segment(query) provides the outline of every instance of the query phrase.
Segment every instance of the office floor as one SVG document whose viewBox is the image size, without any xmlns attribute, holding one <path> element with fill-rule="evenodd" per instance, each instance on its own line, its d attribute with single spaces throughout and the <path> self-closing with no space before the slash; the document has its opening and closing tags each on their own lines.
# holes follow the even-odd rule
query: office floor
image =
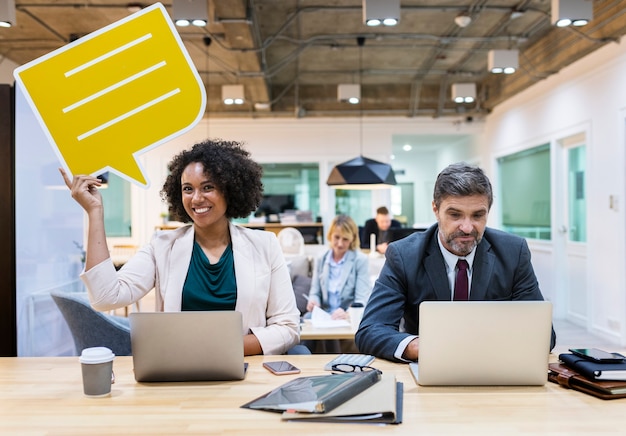
<svg viewBox="0 0 626 436">
<path fill-rule="evenodd" d="M 587 332 L 584 328 L 565 320 L 554 320 L 553 324 L 557 337 L 557 343 L 553 352 L 557 354 L 567 352 L 569 348 L 599 348 L 608 351 L 616 351 L 622 348 L 618 343 L 610 341 L 605 338 Z"/>
</svg>

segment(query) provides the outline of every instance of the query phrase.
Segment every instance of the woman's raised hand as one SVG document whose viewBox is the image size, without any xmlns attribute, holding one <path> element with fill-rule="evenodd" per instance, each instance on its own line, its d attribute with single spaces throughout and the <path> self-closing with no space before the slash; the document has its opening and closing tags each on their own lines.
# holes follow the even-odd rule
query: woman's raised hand
<svg viewBox="0 0 626 436">
<path fill-rule="evenodd" d="M 102 198 L 98 188 L 102 184 L 101 180 L 96 177 L 85 175 L 78 175 L 71 179 L 69 177 L 67 173 L 62 168 L 58 168 L 66 184 L 70 190 L 72 198 L 77 201 L 86 212 L 90 212 L 94 210 L 102 207 Z"/>
</svg>

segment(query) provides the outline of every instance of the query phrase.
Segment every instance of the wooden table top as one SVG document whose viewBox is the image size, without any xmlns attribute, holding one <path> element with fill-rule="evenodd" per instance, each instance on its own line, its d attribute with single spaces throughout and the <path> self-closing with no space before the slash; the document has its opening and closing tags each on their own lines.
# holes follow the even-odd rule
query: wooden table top
<svg viewBox="0 0 626 436">
<path fill-rule="evenodd" d="M 541 387 L 421 387 L 416 384 L 407 365 L 376 359 L 372 365 L 387 373 L 393 373 L 404 385 L 404 420 L 402 424 L 381 427 L 364 424 L 298 423 L 281 421 L 279 414 L 239 408 L 245 403 L 296 377 L 307 375 L 327 374 L 322 367 L 336 355 L 311 355 L 307 356 L 255 356 L 246 358 L 249 368 L 244 380 L 231 382 L 137 383 L 133 378 L 131 357 L 116 357 L 114 364 L 116 379 L 110 397 L 88 398 L 83 395 L 80 364 L 77 357 L 0 358 L 0 434 L 59 435 L 112 434 L 205 434 L 295 435 L 319 433 L 336 434 L 394 433 L 399 434 L 460 434 L 501 435 L 524 434 L 624 434 L 626 400 L 605 401 L 549 383 Z M 274 376 L 261 366 L 262 362 L 286 359 L 303 370 L 300 375 Z"/>
</svg>

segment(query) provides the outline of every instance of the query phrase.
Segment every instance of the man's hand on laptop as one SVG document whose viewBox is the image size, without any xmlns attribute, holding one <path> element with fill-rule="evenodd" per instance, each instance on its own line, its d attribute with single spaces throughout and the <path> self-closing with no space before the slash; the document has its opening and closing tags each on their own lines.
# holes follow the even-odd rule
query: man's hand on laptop
<svg viewBox="0 0 626 436">
<path fill-rule="evenodd" d="M 419 352 L 419 337 L 418 337 L 409 342 L 402 355 L 402 358 L 408 361 L 416 361 L 418 360 Z"/>
</svg>

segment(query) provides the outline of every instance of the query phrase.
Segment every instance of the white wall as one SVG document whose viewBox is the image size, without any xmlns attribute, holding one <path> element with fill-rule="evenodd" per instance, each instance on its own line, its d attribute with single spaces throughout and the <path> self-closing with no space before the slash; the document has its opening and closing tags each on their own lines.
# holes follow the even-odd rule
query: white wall
<svg viewBox="0 0 626 436">
<path fill-rule="evenodd" d="M 497 107 L 487 120 L 483 145 L 482 164 L 494 179 L 495 159 L 504 154 L 548 142 L 553 143 L 559 139 L 578 132 L 586 132 L 587 159 L 588 203 L 587 283 L 589 294 L 587 327 L 594 332 L 626 345 L 626 298 L 624 261 L 626 240 L 624 214 L 625 199 L 624 186 L 625 177 L 626 79 L 626 44 L 622 42 L 608 45 Z M 552 275 L 556 258 L 549 245 L 537 244 L 533 249 L 533 259 L 544 294 L 549 294 L 558 288 L 560 278 Z M 563 294 L 556 293 L 556 314 L 565 313 Z M 618 200 L 618 210 L 609 208 L 609 196 Z"/>
<path fill-rule="evenodd" d="M 419 152 L 399 155 L 392 163 L 394 171 L 403 170 L 404 174 L 398 175 L 396 172 L 396 179 L 398 183 L 414 183 L 414 220 L 417 227 L 423 227 L 432 224 L 435 220 L 431 206 L 434 184 L 437 174 L 445 167 L 451 163 L 459 161 L 475 162 L 477 150 L 476 141 L 485 124 L 477 122 L 476 125 L 468 126 L 464 125 L 462 129 L 465 134 L 460 134 L 456 139 L 450 138 L 449 132 L 444 136 L 449 139 L 442 141 L 438 141 L 433 145 L 429 145 L 428 136 L 424 141 L 424 145 L 419 146 Z M 443 123 L 443 127 L 449 130 L 454 127 L 449 122 Z M 473 133 L 469 136 L 467 132 Z"/>
</svg>

